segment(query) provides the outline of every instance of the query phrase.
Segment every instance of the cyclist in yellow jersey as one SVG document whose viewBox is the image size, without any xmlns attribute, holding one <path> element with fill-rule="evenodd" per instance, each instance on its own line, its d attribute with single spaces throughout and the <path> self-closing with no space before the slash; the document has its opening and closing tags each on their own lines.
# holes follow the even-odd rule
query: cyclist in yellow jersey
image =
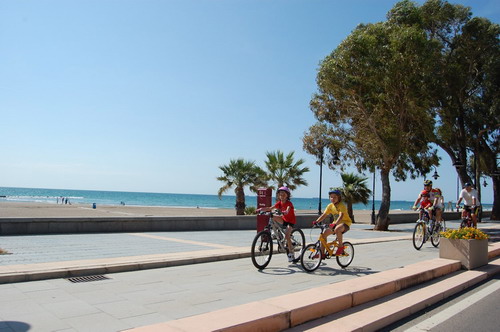
<svg viewBox="0 0 500 332">
<path fill-rule="evenodd" d="M 330 224 L 328 229 L 322 234 L 323 238 L 326 240 L 329 235 L 335 233 L 337 237 L 339 244 L 339 248 L 335 254 L 338 255 L 342 255 L 344 251 L 343 248 L 343 233 L 347 232 L 350 228 L 352 221 L 348 213 L 347 208 L 343 202 L 342 204 L 342 195 L 340 190 L 333 190 L 329 192 L 329 198 L 331 203 L 326 207 L 322 215 L 318 217 L 316 221 L 313 222 L 313 224 L 320 222 L 325 219 L 329 215 L 338 215 L 338 216 L 334 223 Z M 324 248 L 321 248 L 323 254 L 324 252 Z"/>
</svg>

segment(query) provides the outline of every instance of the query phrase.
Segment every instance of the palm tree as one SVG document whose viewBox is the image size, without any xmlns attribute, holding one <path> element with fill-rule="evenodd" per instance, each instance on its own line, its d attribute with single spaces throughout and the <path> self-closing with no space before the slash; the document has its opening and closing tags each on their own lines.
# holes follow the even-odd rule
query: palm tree
<svg viewBox="0 0 500 332">
<path fill-rule="evenodd" d="M 294 161 L 294 152 L 291 152 L 285 156 L 282 151 L 266 152 L 267 160 L 265 163 L 267 170 L 267 180 L 274 182 L 278 188 L 285 185 L 291 190 L 293 190 L 302 185 L 307 185 L 307 181 L 303 177 L 304 173 L 309 172 L 309 167 L 302 167 L 305 161 L 301 159 Z"/>
<path fill-rule="evenodd" d="M 366 182 L 367 178 L 356 175 L 353 173 L 342 173 L 341 176 L 343 183 L 343 187 L 339 189 L 343 192 L 343 199 L 347 205 L 348 213 L 354 224 L 354 217 L 352 205 L 356 203 L 360 203 L 367 204 L 369 198 L 371 194 L 371 190 L 367 186 Z"/>
<path fill-rule="evenodd" d="M 237 215 L 244 215 L 244 211 L 246 206 L 245 199 L 244 187 L 249 186 L 250 190 L 256 192 L 258 187 L 266 184 L 264 180 L 265 178 L 265 172 L 252 161 L 246 161 L 241 158 L 234 160 L 230 160 L 229 165 L 218 166 L 224 174 L 216 179 L 225 183 L 219 190 L 218 193 L 219 199 L 222 195 L 222 194 L 234 186 L 235 187 L 236 201 L 235 207 Z"/>
</svg>

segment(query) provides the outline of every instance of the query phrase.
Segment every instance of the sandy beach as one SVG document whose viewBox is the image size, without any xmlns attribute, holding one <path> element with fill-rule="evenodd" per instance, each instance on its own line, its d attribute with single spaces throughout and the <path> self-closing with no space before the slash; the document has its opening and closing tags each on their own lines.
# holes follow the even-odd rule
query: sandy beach
<svg viewBox="0 0 500 332">
<path fill-rule="evenodd" d="M 67 205 L 61 205 L 45 203 L 27 202 L 0 202 L 0 218 L 30 218 L 85 217 L 121 217 L 126 216 L 131 217 L 158 216 L 158 217 L 167 216 L 235 216 L 235 209 L 208 208 L 187 208 L 152 206 L 122 206 L 98 205 L 94 210 L 91 205 L 81 205 L 77 204 Z M 355 221 L 361 223 L 369 223 L 371 219 L 371 210 L 354 210 Z M 317 214 L 317 210 L 297 210 L 295 214 L 310 214 L 313 219 Z M 396 211 L 399 213 L 411 213 L 414 211 Z"/>
</svg>

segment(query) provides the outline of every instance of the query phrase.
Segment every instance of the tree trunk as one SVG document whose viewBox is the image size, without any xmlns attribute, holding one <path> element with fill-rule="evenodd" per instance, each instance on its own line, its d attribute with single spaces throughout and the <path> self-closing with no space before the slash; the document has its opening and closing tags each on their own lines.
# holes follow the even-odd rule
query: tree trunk
<svg viewBox="0 0 500 332">
<path fill-rule="evenodd" d="M 374 230 L 387 231 L 389 226 L 389 220 L 388 215 L 390 207 L 391 188 L 389 178 L 389 170 L 381 170 L 382 193 L 382 197 L 381 204 L 377 217 L 376 224 Z"/>
<path fill-rule="evenodd" d="M 355 222 L 353 211 L 353 206 L 352 202 L 347 202 L 347 205 L 348 213 L 352 221 L 352 223 L 356 223 Z"/>
<path fill-rule="evenodd" d="M 235 191 L 236 197 L 236 203 L 235 207 L 236 209 L 236 215 L 244 215 L 245 213 L 245 206 L 246 208 L 244 191 L 243 187 L 236 187 Z"/>
<path fill-rule="evenodd" d="M 500 177 L 496 176 L 492 176 L 493 190 L 494 195 L 493 200 L 493 206 L 490 220 L 500 220 L 500 195 L 499 191 L 500 187 Z"/>
</svg>

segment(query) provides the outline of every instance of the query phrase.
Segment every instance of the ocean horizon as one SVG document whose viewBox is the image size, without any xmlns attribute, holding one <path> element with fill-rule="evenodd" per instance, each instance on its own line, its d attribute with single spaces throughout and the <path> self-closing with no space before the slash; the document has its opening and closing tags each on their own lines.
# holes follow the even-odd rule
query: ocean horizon
<svg viewBox="0 0 500 332">
<path fill-rule="evenodd" d="M 4 201 L 9 202 L 33 202 L 55 204 L 61 204 L 63 198 L 71 204 L 84 204 L 111 205 L 156 206 L 191 208 L 197 207 L 218 209 L 216 208 L 232 209 L 235 205 L 235 195 L 224 195 L 220 198 L 216 195 L 194 194 L 159 193 L 115 191 L 82 190 L 64 189 L 29 188 L 9 187 L 0 187 L 0 202 Z M 292 197 L 292 202 L 296 210 L 318 210 L 319 198 L 317 197 L 306 198 Z M 392 200 L 390 210 L 411 210 L 414 201 Z M 371 199 L 367 205 L 359 203 L 353 205 L 353 209 L 358 210 L 372 210 L 372 203 Z M 257 206 L 257 197 L 253 195 L 246 195 L 246 206 Z M 329 200 L 322 197 L 321 204 L 322 211 L 329 204 Z M 378 210 L 380 206 L 380 200 L 375 200 L 375 209 Z M 491 209 L 491 204 L 484 204 L 485 209 Z"/>
</svg>

